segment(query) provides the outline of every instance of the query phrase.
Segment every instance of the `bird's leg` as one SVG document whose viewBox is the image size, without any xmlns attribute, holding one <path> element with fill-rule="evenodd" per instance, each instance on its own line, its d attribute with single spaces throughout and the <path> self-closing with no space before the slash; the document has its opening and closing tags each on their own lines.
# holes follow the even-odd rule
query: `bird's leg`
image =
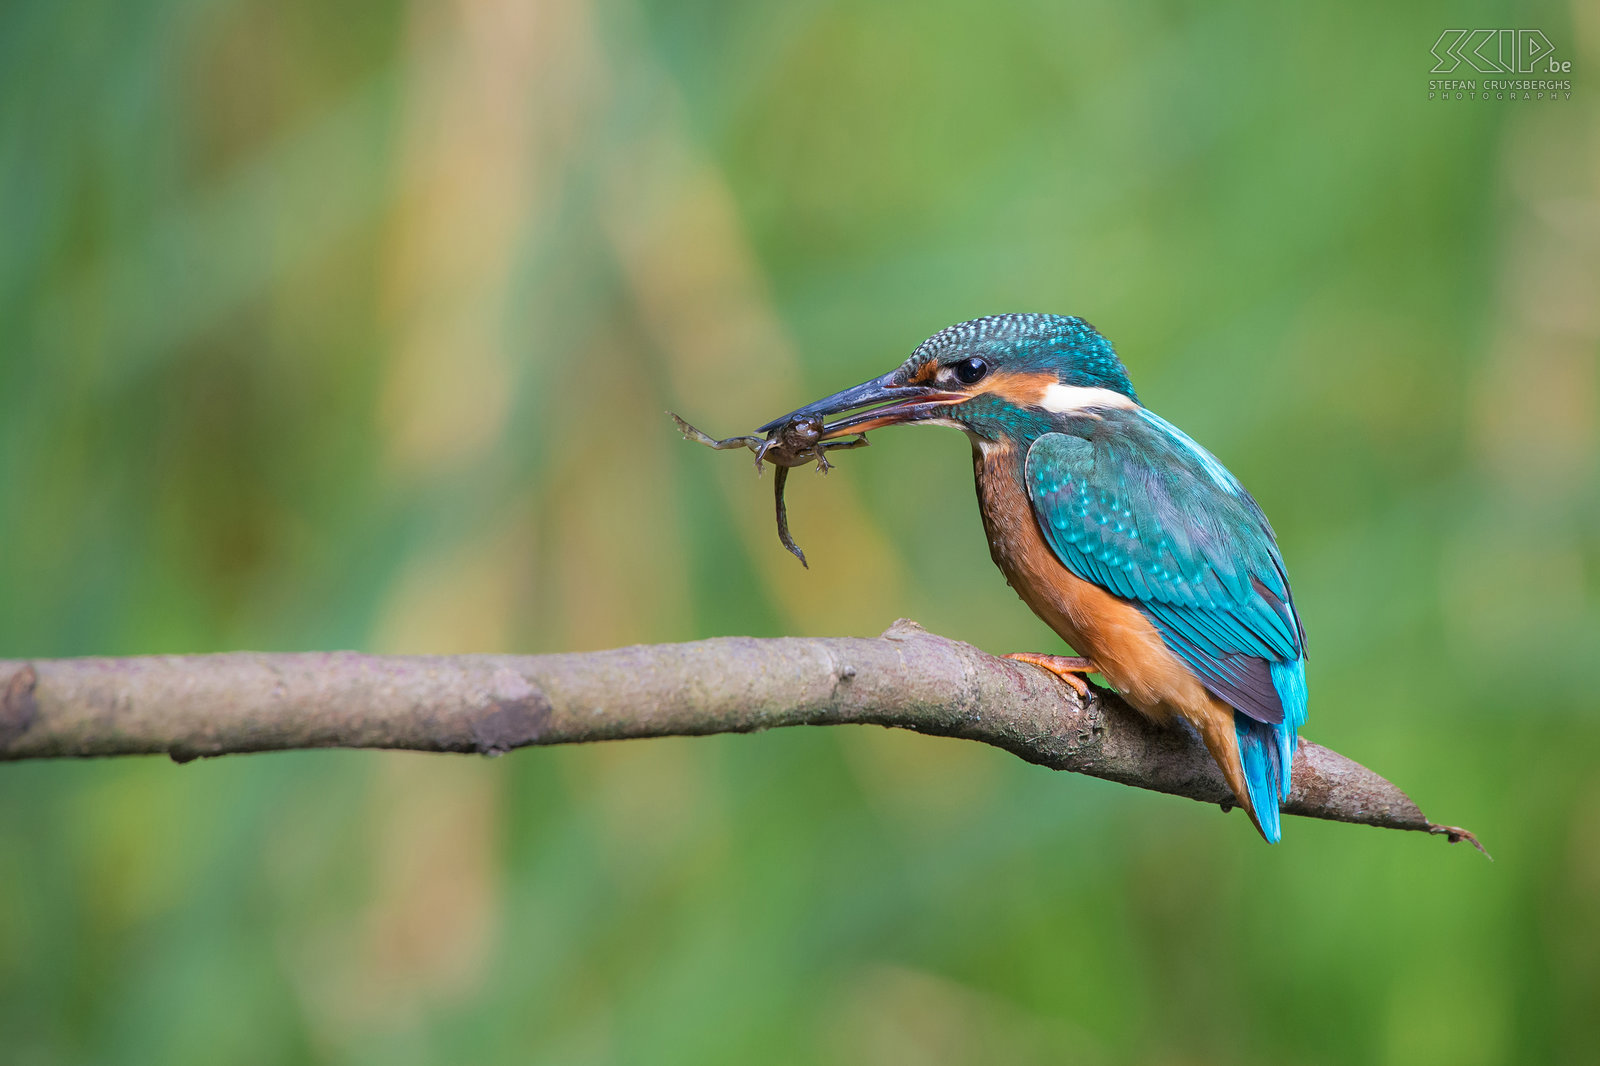
<svg viewBox="0 0 1600 1066">
<path fill-rule="evenodd" d="M 1089 686 L 1079 675 L 1098 672 L 1098 667 L 1087 658 L 1080 657 L 1027 653 L 1012 653 L 1004 656 L 1006 658 L 1035 665 L 1049 672 L 1070 686 L 1082 697 L 1089 697 Z"/>
</svg>

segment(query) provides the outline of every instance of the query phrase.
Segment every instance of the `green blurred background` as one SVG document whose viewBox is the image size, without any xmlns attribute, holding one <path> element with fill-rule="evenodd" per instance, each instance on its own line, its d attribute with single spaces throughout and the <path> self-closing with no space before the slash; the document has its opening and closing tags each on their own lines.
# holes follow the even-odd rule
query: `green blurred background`
<svg viewBox="0 0 1600 1066">
<path fill-rule="evenodd" d="M 1350 754 L 1405 786 L 1432 816 L 1476 829 L 1497 860 L 1415 836 L 1293 819 L 1276 849 L 1213 808 L 1030 767 L 996 750 L 866 728 L 519 752 L 499 760 L 351 753 L 0 766 L 0 1060 L 9 1063 L 1474 1063 L 1591 1061 L 1600 1042 L 1600 157 L 1600 10 L 1594 5 L 959 4 L 523 0 L 155 0 L 139 5 L 9 2 L 0 18 L 0 656 L 347 648 L 390 652 L 557 651 L 733 634 L 875 634 L 901 615 L 995 651 L 1059 649 L 988 562 L 960 435 L 887 431 L 824 480 L 795 477 L 790 511 L 810 572 L 781 550 L 749 463 L 684 444 L 663 409 L 725 434 L 891 367 L 936 328 L 983 313 L 1038 309 L 1085 315 L 1116 342 L 1146 402 L 1210 446 L 1257 494 L 1279 530 L 1311 641 L 1311 738 Z M 1575 70 L 1571 101 L 1428 102 L 1429 45 L 1455 26 L 1540 26 Z"/>
</svg>

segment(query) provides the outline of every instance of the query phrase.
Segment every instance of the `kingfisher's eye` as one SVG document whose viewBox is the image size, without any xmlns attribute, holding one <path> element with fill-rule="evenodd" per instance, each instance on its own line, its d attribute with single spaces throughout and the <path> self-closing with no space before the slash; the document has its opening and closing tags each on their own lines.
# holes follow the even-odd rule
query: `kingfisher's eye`
<svg viewBox="0 0 1600 1066">
<path fill-rule="evenodd" d="M 986 375 L 989 369 L 987 362 L 983 358 L 971 357 L 956 364 L 954 368 L 956 376 L 960 382 L 970 385 L 976 383 Z"/>
</svg>

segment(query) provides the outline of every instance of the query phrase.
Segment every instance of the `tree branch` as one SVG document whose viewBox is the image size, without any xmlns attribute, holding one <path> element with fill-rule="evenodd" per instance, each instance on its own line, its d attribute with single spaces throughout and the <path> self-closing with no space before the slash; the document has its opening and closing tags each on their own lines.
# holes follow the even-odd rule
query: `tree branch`
<svg viewBox="0 0 1600 1066">
<path fill-rule="evenodd" d="M 1191 731 L 1155 727 L 1113 694 L 1099 690 L 1085 702 L 1045 672 L 927 632 L 903 619 L 878 639 L 726 638 L 587 653 L 531 656 L 373 656 L 346 652 L 0 661 L 0 760 L 165 753 L 177 761 L 233 753 L 335 747 L 497 754 L 519 747 L 648 737 L 754 731 L 783 726 L 867 723 L 989 743 L 1037 764 L 1227 806 L 1232 799 L 1214 763 Z M 1481 845 L 1465 830 L 1432 824 L 1403 792 L 1373 772 L 1327 748 L 1301 741 L 1287 813 L 1440 835 Z"/>
</svg>

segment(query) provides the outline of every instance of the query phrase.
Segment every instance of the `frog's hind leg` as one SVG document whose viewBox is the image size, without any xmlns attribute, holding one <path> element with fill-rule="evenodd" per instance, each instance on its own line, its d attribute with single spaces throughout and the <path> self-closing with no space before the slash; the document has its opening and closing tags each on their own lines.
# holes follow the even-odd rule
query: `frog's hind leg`
<svg viewBox="0 0 1600 1066">
<path fill-rule="evenodd" d="M 668 412 L 679 430 L 686 439 L 699 443 L 717 450 L 744 448 L 756 449 L 765 442 L 765 438 L 750 436 L 735 437 L 719 440 L 711 437 L 689 424 L 674 413 Z"/>
</svg>

